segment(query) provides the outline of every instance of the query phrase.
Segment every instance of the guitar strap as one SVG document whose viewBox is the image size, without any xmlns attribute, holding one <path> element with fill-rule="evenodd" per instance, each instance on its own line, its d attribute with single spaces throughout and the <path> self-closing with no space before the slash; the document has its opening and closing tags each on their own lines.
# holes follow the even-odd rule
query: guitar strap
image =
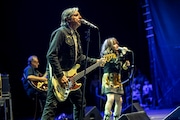
<svg viewBox="0 0 180 120">
<path fill-rule="evenodd" d="M 49 71 L 49 78 L 51 81 L 52 77 L 52 68 L 50 64 L 51 63 L 48 63 Z"/>
<path fill-rule="evenodd" d="M 72 30 L 71 32 L 75 45 L 75 64 L 77 60 L 77 56 L 78 46 L 77 42 L 78 44 L 77 39 L 77 37 L 75 31 Z"/>
</svg>

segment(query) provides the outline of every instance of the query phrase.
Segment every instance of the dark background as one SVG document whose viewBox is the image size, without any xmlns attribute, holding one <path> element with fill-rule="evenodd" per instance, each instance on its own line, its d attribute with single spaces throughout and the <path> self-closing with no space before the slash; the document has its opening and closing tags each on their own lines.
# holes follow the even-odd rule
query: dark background
<svg viewBox="0 0 180 120">
<path fill-rule="evenodd" d="M 87 1 L 73 0 L 17 0 L 3 0 L 1 6 L 2 10 L 1 19 L 1 24 L 0 59 L 0 73 L 5 74 L 9 74 L 13 104 L 13 112 L 15 116 L 18 116 L 34 110 L 34 106 L 32 106 L 31 102 L 28 100 L 22 87 L 21 80 L 22 73 L 24 68 L 27 64 L 27 58 L 31 55 L 38 55 L 40 63 L 39 71 L 45 72 L 46 58 L 45 58 L 48 47 L 50 35 L 52 31 L 59 27 L 60 22 L 60 18 L 61 12 L 65 9 L 69 7 L 78 7 L 82 17 L 93 23 L 99 27 L 99 31 L 91 29 L 89 51 L 89 56 L 94 57 L 99 57 L 99 39 L 102 43 L 107 37 L 115 36 L 122 46 L 126 46 L 134 52 L 134 58 L 135 68 L 139 70 L 150 79 L 149 65 L 148 44 L 145 36 L 142 16 L 140 4 L 139 0 L 123 0 L 99 1 L 91 0 Z M 86 53 L 87 42 L 85 38 L 86 34 L 85 31 L 89 28 L 83 24 L 78 30 L 80 31 L 84 52 Z M 89 100 L 88 92 L 89 90 L 89 81 L 87 82 L 86 93 L 87 97 L 88 105 L 91 105 L 91 100 Z M 95 75 L 97 71 L 91 73 L 87 75 L 88 80 L 93 78 L 92 77 L 94 73 Z M 64 109 L 68 108 L 69 106 L 68 102 L 66 101 L 63 106 Z M 98 35 L 98 31 L 100 34 L 100 39 Z"/>
</svg>

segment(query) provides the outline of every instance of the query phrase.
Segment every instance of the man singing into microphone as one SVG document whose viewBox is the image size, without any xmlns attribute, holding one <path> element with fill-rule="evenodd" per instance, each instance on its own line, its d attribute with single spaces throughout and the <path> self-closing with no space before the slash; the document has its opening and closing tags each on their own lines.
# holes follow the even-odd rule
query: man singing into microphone
<svg viewBox="0 0 180 120">
<path fill-rule="evenodd" d="M 107 39 L 103 42 L 100 55 L 102 56 L 100 57 L 105 57 L 107 60 L 104 66 L 103 72 L 102 83 L 102 94 L 105 94 L 107 97 L 107 99 L 104 110 L 104 119 L 102 120 L 110 120 L 112 113 L 113 115 L 113 120 L 119 120 L 120 114 L 121 116 L 122 104 L 122 96 L 124 93 L 123 86 L 121 82 L 121 71 L 122 69 L 127 70 L 130 65 L 130 64 L 129 60 L 126 60 L 124 56 L 125 55 L 125 51 L 124 54 L 122 51 L 129 50 L 125 47 L 121 47 L 120 48 L 119 43 L 116 38 L 112 37 Z M 115 100 L 115 105 L 113 111 L 115 112 L 113 113 L 111 112 L 113 105 L 113 104 Z"/>
<path fill-rule="evenodd" d="M 58 107 L 58 103 L 60 102 L 58 96 L 54 92 L 55 88 L 51 78 L 56 78 L 56 79 L 61 87 L 62 88 L 58 91 L 62 92 L 61 90 L 66 90 L 63 88 L 68 88 L 69 84 L 70 77 L 73 77 L 71 76 L 66 76 L 65 71 L 70 71 L 72 68 L 75 69 L 74 65 L 85 63 L 86 57 L 83 53 L 80 39 L 80 35 L 77 30 L 77 28 L 81 26 L 81 22 L 82 17 L 79 12 L 79 9 L 76 7 L 72 7 L 74 8 L 69 8 L 64 10 L 61 15 L 61 26 L 52 33 L 51 36 L 50 41 L 49 48 L 46 55 L 48 65 L 47 69 L 48 73 L 48 89 L 46 102 L 41 119 L 42 120 L 53 120 L 55 119 L 56 111 Z M 81 88 L 78 89 L 70 92 L 68 98 L 72 104 L 73 106 L 73 120 L 83 120 L 84 114 L 84 109 L 86 105 L 85 97 L 84 100 L 82 94 Z M 98 59 L 87 57 L 87 61 L 92 64 L 97 62 L 100 59 Z M 63 109 L 65 108 L 59 107 L 59 109 Z M 65 96 L 65 93 L 64 95 L 61 96 Z M 72 75 L 72 70 L 71 73 Z"/>
</svg>

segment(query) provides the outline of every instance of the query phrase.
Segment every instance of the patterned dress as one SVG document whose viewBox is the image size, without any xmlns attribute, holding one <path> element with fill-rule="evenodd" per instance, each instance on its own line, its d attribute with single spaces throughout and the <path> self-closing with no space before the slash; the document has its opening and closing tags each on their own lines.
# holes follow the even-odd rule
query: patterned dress
<svg viewBox="0 0 180 120">
<path fill-rule="evenodd" d="M 103 56 L 105 57 L 107 61 L 105 65 L 104 65 L 102 81 L 102 91 L 101 89 L 102 94 L 107 94 L 111 93 L 114 94 L 118 94 L 122 95 L 124 94 L 123 85 L 121 83 L 121 69 L 127 69 L 124 67 L 122 67 L 123 59 L 123 55 L 120 54 L 118 57 L 116 54 L 112 53 L 111 54 L 107 54 Z"/>
</svg>

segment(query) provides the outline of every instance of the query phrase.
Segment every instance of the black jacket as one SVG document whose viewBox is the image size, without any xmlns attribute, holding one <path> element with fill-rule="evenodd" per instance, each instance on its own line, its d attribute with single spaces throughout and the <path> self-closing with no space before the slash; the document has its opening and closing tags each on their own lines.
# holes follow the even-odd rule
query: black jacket
<svg viewBox="0 0 180 120">
<path fill-rule="evenodd" d="M 50 45 L 46 56 L 47 58 L 48 64 L 49 62 L 51 66 L 53 71 L 53 74 L 55 74 L 57 78 L 58 78 L 63 76 L 63 71 L 66 71 L 71 69 L 76 63 L 80 63 L 81 64 L 84 60 L 85 62 L 86 57 L 83 53 L 81 45 L 80 36 L 78 32 L 76 30 L 75 33 L 77 37 L 78 45 L 77 57 L 77 61 L 75 61 L 75 44 L 71 33 L 71 29 L 66 26 L 62 26 L 60 27 L 54 31 L 51 35 L 50 41 Z M 91 63 L 95 63 L 96 61 L 96 59 L 95 58 L 91 58 L 87 57 L 87 61 Z"/>
</svg>

